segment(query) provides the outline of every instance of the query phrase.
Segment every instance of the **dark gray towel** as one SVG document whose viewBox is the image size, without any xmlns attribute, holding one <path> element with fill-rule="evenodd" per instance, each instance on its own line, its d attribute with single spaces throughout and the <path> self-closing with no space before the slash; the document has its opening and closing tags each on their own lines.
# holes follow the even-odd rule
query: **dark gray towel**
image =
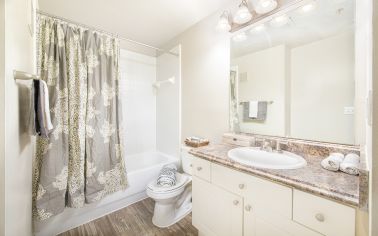
<svg viewBox="0 0 378 236">
<path fill-rule="evenodd" d="M 33 80 L 33 91 L 34 99 L 33 104 L 34 112 L 33 117 L 34 115 L 34 124 L 35 132 L 37 135 L 41 135 L 41 129 L 38 117 L 38 104 L 40 93 L 39 94 L 40 87 L 39 80 Z"/>
<path fill-rule="evenodd" d="M 50 110 L 48 100 L 48 93 L 47 86 L 44 81 L 37 80 L 33 80 L 31 95 L 32 94 L 30 105 L 31 105 L 30 118 L 30 128 L 29 133 L 32 135 L 38 135 L 47 138 L 51 131 L 53 127 L 51 123 L 50 114 Z"/>
</svg>

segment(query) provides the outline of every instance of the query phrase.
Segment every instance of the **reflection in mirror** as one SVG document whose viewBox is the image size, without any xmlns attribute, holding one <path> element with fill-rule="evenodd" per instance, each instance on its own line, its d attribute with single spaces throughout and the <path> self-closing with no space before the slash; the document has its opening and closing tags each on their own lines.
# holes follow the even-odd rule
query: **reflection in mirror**
<svg viewBox="0 0 378 236">
<path fill-rule="evenodd" d="M 354 0 L 318 0 L 316 1 L 306 1 L 301 5 L 285 13 L 281 12 L 253 24 L 235 33 L 231 41 L 231 67 L 230 126 L 233 131 L 238 132 L 290 137 L 303 139 L 350 144 L 355 144 L 354 131 L 354 94 L 355 90 L 354 69 Z"/>
</svg>

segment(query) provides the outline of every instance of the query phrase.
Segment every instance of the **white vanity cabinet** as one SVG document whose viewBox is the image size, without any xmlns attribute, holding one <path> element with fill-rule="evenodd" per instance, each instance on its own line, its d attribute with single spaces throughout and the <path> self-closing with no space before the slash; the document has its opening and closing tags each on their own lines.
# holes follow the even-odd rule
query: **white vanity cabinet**
<svg viewBox="0 0 378 236">
<path fill-rule="evenodd" d="M 193 163 L 193 185 L 193 225 L 205 236 L 313 236 L 319 236 L 323 235 L 330 236 L 350 236 L 355 235 L 355 209 L 344 205 L 278 184 L 223 166 L 195 157 Z"/>
</svg>

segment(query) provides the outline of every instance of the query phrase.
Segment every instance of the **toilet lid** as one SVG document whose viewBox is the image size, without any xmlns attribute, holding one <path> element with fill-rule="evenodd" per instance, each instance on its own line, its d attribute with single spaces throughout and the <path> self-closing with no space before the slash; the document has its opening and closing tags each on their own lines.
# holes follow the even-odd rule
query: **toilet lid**
<svg viewBox="0 0 378 236">
<path fill-rule="evenodd" d="M 176 173 L 176 185 L 167 187 L 165 186 L 161 186 L 157 185 L 157 181 L 155 180 L 148 184 L 147 188 L 154 192 L 169 192 L 175 190 L 176 190 L 182 187 L 188 182 L 189 178 L 187 175 L 179 174 L 181 173 Z"/>
</svg>

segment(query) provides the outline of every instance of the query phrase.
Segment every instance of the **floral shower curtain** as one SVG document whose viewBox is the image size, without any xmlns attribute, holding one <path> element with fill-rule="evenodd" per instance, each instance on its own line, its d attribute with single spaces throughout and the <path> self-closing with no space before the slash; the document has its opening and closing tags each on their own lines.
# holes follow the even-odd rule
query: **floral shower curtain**
<svg viewBox="0 0 378 236">
<path fill-rule="evenodd" d="M 127 185 L 120 135 L 120 107 L 118 97 L 118 76 L 119 44 L 118 40 L 110 36 L 96 32 L 52 18 L 38 14 L 37 21 L 37 53 L 38 69 L 41 79 L 45 80 L 49 89 L 50 109 L 54 129 L 48 138 L 37 137 L 36 154 L 34 161 L 33 186 L 33 217 L 38 220 L 43 220 L 60 213 L 67 207 L 80 208 L 86 203 L 91 203 L 99 200 L 111 193 L 124 189 Z"/>
</svg>

